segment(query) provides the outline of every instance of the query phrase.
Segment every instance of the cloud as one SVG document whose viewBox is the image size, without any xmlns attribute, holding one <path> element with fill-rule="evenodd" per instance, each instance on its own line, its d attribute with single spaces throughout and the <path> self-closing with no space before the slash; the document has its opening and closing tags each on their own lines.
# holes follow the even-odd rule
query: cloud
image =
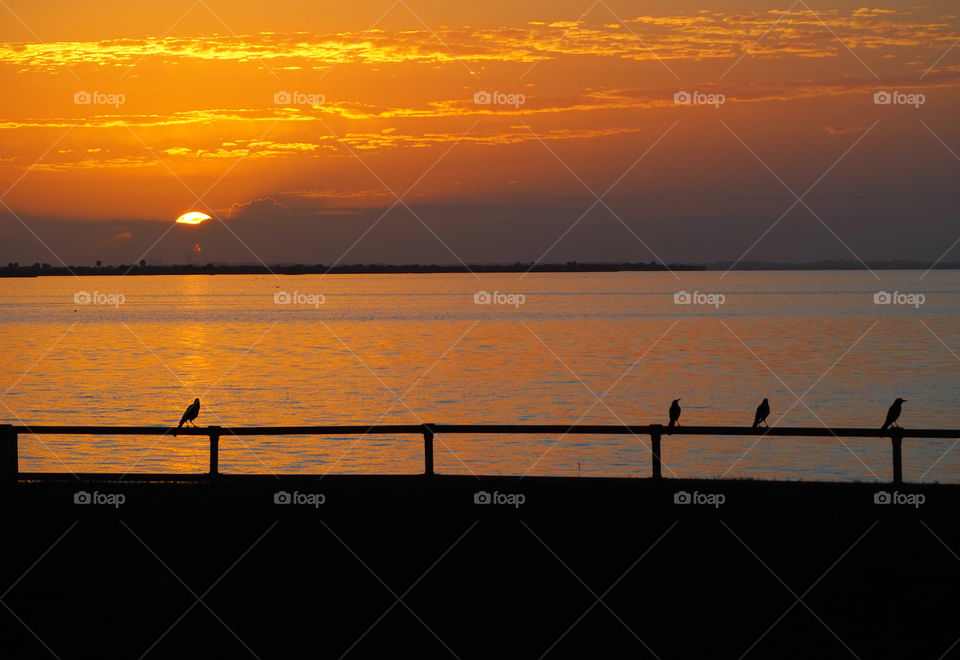
<svg viewBox="0 0 960 660">
<path fill-rule="evenodd" d="M 242 202 L 234 203 L 230 207 L 226 215 L 226 219 L 275 217 L 278 215 L 288 215 L 290 211 L 288 207 L 271 197 L 264 197 Z"/>
<path fill-rule="evenodd" d="M 537 21 L 521 26 L 485 27 L 440 26 L 433 30 L 386 31 L 379 29 L 337 33 L 265 33 L 238 35 L 171 36 L 141 39 L 126 38 L 83 41 L 3 44 L 0 48 L 0 62 L 25 70 L 55 72 L 64 67 L 130 67 L 141 62 L 236 62 L 287 70 L 324 69 L 336 64 L 379 64 L 417 62 L 432 65 L 459 62 L 477 65 L 491 62 L 531 64 L 545 58 L 578 55 L 645 60 L 703 59 L 735 57 L 749 49 L 752 56 L 769 57 L 788 53 L 805 57 L 836 56 L 845 49 L 841 41 L 855 47 L 870 48 L 919 46 L 944 49 L 957 37 L 947 21 L 919 21 L 906 11 L 861 8 L 851 11 L 829 10 L 759 11 L 730 14 L 707 11 L 685 14 L 625 18 L 626 31 L 620 23 L 554 22 Z"/>
<path fill-rule="evenodd" d="M 866 130 L 870 126 L 863 126 L 856 125 L 852 126 L 842 127 L 824 126 L 822 127 L 830 136 L 839 136 L 851 133 L 861 133 Z"/>
</svg>

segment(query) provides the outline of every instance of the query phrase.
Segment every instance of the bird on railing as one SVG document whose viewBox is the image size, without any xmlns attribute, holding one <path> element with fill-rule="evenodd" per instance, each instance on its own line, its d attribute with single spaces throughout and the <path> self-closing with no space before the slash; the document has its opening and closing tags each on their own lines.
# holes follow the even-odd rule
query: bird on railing
<svg viewBox="0 0 960 660">
<path fill-rule="evenodd" d="M 766 419 L 770 413 L 770 409 L 768 399 L 764 398 L 757 408 L 752 428 L 756 429 L 762 422 L 765 427 L 767 427 Z"/>
<path fill-rule="evenodd" d="M 200 403 L 199 398 L 195 398 L 194 402 L 188 406 L 182 416 L 177 429 L 181 428 L 186 421 L 192 426 L 196 426 L 193 422 L 198 416 L 200 408 Z M 176 436 L 176 431 L 173 435 Z"/>
<path fill-rule="evenodd" d="M 884 423 L 879 430 L 883 431 L 886 430 L 890 427 L 900 427 L 896 423 L 902 411 L 902 403 L 906 402 L 906 400 L 901 398 L 897 398 L 889 409 Z"/>
<path fill-rule="evenodd" d="M 669 410 L 669 427 L 679 426 L 679 419 L 681 412 L 681 408 L 678 403 L 680 399 L 675 399 L 677 400 L 673 400 Z"/>
</svg>

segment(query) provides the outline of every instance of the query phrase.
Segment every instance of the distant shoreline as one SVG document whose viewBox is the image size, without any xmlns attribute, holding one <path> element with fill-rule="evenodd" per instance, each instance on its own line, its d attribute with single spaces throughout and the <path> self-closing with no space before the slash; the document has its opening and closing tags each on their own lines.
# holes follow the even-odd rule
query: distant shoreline
<svg viewBox="0 0 960 660">
<path fill-rule="evenodd" d="M 280 264 L 270 266 L 245 264 L 155 265 L 56 266 L 48 264 L 34 264 L 30 266 L 11 264 L 0 268 L 0 277 L 80 276 L 169 275 L 252 275 L 356 274 L 504 273 L 651 272 L 684 271 L 771 271 L 802 270 L 819 271 L 864 270 L 864 264 L 850 261 L 823 261 L 808 263 L 742 262 L 735 265 L 729 262 L 693 264 L 619 263 L 572 262 L 558 264 L 532 264 L 528 263 L 452 265 L 422 264 L 391 265 L 385 264 L 322 265 Z M 885 261 L 866 264 L 871 270 L 960 270 L 960 263 L 945 263 L 934 265 L 910 261 Z"/>
</svg>

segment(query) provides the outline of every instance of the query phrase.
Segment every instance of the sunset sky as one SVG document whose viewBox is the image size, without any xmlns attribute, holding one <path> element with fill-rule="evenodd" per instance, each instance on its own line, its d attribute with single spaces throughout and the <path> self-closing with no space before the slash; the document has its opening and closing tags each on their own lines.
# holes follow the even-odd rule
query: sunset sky
<svg viewBox="0 0 960 660">
<path fill-rule="evenodd" d="M 960 236 L 960 129 L 960 18 L 955 3 L 820 6 L 734 2 L 714 5 L 663 2 L 569 1 L 430 3 L 408 0 L 340 3 L 187 1 L 181 3 L 53 2 L 8 1 L 0 6 L 0 262 L 74 264 L 147 262 L 431 263 L 594 260 L 667 261 L 878 259 L 960 260 L 960 249 L 948 250 Z M 205 212 L 214 218 L 194 227 L 173 222 L 187 211 Z M 713 103 L 682 104 L 682 91 Z M 875 103 L 877 92 L 890 92 L 891 104 Z"/>
</svg>

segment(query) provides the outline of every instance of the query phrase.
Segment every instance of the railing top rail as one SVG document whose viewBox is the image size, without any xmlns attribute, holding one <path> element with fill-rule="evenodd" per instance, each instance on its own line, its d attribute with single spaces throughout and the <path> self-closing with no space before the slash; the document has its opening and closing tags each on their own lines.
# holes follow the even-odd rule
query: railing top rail
<svg viewBox="0 0 960 660">
<path fill-rule="evenodd" d="M 369 425 L 278 426 L 188 427 L 136 426 L 4 425 L 15 433 L 30 435 L 157 435 L 210 436 L 325 435 L 422 434 L 428 429 L 435 433 L 448 434 L 456 433 L 482 435 L 486 434 L 613 435 L 678 435 L 805 437 L 924 438 L 960 439 L 960 429 L 929 429 L 895 428 L 882 431 L 877 428 L 828 427 L 775 427 L 754 429 L 748 426 L 691 426 L 669 427 L 657 424 L 617 425 L 575 424 L 422 424 L 407 425 L 375 424 Z"/>
</svg>

